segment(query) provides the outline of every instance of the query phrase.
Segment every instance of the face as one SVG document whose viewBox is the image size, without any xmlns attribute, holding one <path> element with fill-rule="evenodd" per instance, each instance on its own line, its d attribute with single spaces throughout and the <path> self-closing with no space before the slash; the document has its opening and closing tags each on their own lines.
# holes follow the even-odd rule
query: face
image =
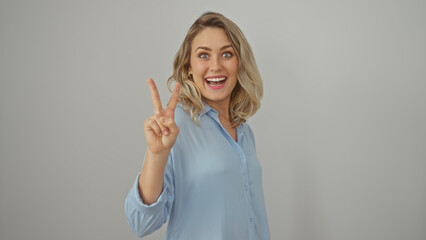
<svg viewBox="0 0 426 240">
<path fill-rule="evenodd" d="M 200 90 L 205 101 L 209 104 L 217 104 L 229 106 L 231 94 L 237 83 L 238 60 L 234 50 L 224 30 L 220 28 L 213 28 L 209 27 L 199 32 L 192 41 L 190 63 L 189 73 L 193 74 L 193 80 Z"/>
</svg>

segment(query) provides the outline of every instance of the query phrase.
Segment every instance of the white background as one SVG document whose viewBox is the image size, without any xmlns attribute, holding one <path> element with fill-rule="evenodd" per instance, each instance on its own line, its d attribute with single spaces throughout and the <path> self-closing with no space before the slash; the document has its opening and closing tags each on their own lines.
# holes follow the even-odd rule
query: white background
<svg viewBox="0 0 426 240">
<path fill-rule="evenodd" d="M 264 81 L 264 97 L 260 111 L 249 122 L 255 133 L 258 153 L 263 169 L 263 184 L 272 239 L 307 240 L 426 240 L 426 2 L 413 0 L 275 1 L 195 1 L 7 1 L 0 2 L 0 215 L 0 239 L 10 240 L 79 239 L 137 239 L 130 230 L 124 215 L 124 199 L 141 167 L 146 145 L 142 127 L 144 119 L 153 113 L 145 78 L 152 77 L 157 81 L 164 103 L 169 97 L 165 82 L 172 72 L 172 60 L 190 26 L 197 17 L 208 10 L 221 12 L 240 26 L 252 47 Z M 145 239 L 164 239 L 165 227 Z"/>
</svg>

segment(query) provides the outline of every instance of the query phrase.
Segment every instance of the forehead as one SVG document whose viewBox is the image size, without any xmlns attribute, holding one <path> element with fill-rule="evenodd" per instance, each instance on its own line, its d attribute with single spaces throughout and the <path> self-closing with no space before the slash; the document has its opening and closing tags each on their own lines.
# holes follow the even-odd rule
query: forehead
<svg viewBox="0 0 426 240">
<path fill-rule="evenodd" d="M 225 32 L 222 28 L 217 28 L 209 27 L 200 31 L 194 38 L 192 42 L 192 49 L 196 49 L 196 48 L 201 46 L 204 47 L 208 47 L 212 49 L 219 48 L 223 46 L 231 44 Z"/>
</svg>

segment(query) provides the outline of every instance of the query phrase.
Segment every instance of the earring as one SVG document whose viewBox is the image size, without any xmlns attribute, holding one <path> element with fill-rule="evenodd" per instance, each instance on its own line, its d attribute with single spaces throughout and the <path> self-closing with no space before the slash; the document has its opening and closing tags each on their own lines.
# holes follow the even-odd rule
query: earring
<svg viewBox="0 0 426 240">
<path fill-rule="evenodd" d="M 191 72 L 188 72 L 188 75 L 191 80 L 193 79 L 193 76 Z"/>
</svg>

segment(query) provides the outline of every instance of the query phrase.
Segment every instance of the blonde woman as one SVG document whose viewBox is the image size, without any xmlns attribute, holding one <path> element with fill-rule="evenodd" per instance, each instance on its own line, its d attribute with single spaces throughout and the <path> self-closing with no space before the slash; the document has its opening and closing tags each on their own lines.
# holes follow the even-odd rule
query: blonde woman
<svg viewBox="0 0 426 240">
<path fill-rule="evenodd" d="M 270 239 L 263 194 L 261 168 L 256 155 L 254 135 L 246 120 L 258 110 L 263 92 L 262 82 L 250 46 L 238 26 L 221 14 L 209 12 L 200 16 L 190 28 L 175 58 L 174 71 L 168 82 L 169 89 L 175 83 L 168 106 L 163 109 L 155 83 L 152 79 L 148 79 L 148 85 L 151 91 L 154 114 L 145 121 L 144 126 L 145 135 L 148 146 L 143 166 L 127 196 L 125 204 L 126 216 L 133 232 L 140 237 L 147 235 L 158 229 L 168 220 L 166 239 L 230 239 L 235 240 L 258 239 Z"/>
</svg>

